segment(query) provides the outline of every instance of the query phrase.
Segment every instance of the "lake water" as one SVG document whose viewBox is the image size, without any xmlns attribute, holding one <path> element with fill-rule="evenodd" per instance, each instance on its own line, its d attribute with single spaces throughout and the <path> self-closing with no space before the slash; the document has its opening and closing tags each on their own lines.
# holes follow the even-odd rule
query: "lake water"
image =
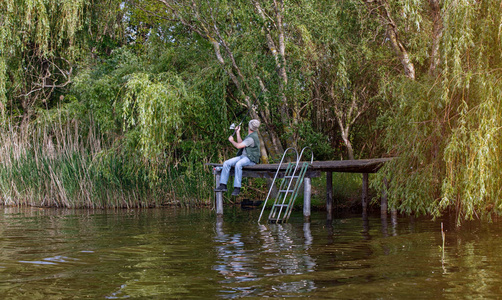
<svg viewBox="0 0 502 300">
<path fill-rule="evenodd" d="M 337 216 L 331 224 L 327 224 L 324 212 L 314 213 L 310 223 L 304 223 L 300 212 L 293 215 L 288 224 L 257 224 L 259 211 L 225 207 L 224 219 L 217 218 L 209 209 L 163 209 L 106 211 L 42 209 L 34 208 L 0 208 L 0 299 L 178 299 L 182 298 L 223 299 L 276 297 L 281 298 L 348 299 L 366 298 L 396 299 L 502 298 L 502 222 L 485 223 L 477 222 L 466 223 L 458 231 L 449 219 L 433 221 L 426 218 L 397 217 L 382 220 L 378 214 L 365 220 L 359 215 Z M 442 249 L 441 221 L 445 227 L 445 247 Z"/>
</svg>

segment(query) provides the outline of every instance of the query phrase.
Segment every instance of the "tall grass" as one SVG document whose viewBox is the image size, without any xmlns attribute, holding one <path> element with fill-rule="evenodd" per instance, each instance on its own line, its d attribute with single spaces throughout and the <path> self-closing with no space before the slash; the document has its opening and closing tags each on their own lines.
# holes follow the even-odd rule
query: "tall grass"
<svg viewBox="0 0 502 300">
<path fill-rule="evenodd" d="M 148 166 L 139 156 L 122 149 L 98 135 L 94 125 L 81 126 L 79 122 L 66 116 L 59 114 L 56 120 L 46 120 L 31 124 L 23 128 L 8 126 L 0 128 L 0 203 L 7 205 L 20 205 L 77 208 L 112 208 L 157 207 L 168 204 L 207 204 L 210 197 L 211 174 L 203 170 L 203 164 L 186 164 L 185 168 L 170 166 L 166 166 L 165 171 L 157 175 L 157 180 L 150 179 Z"/>
</svg>

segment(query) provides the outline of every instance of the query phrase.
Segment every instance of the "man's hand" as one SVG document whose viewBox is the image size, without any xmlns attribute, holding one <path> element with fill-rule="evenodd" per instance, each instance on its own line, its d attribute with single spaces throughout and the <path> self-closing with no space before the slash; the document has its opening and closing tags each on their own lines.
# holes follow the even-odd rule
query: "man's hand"
<svg viewBox="0 0 502 300">
<path fill-rule="evenodd" d="M 239 127 L 241 126 L 237 126 L 235 129 L 236 133 L 240 133 L 241 128 Z"/>
<path fill-rule="evenodd" d="M 233 136 L 230 136 L 228 139 L 231 143 L 235 141 L 234 140 Z"/>
</svg>

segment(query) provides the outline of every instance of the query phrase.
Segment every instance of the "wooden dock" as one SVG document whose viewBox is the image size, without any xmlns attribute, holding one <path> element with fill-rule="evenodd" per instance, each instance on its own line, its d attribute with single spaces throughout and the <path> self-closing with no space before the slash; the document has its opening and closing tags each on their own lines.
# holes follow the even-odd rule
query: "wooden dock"
<svg viewBox="0 0 502 300">
<path fill-rule="evenodd" d="M 335 161 L 314 161 L 309 167 L 305 176 L 304 183 L 304 202 L 303 213 L 306 221 L 310 221 L 311 211 L 311 178 L 320 177 L 322 172 L 326 172 L 326 202 L 327 216 L 328 220 L 332 220 L 333 200 L 333 187 L 332 176 L 333 172 L 346 173 L 361 173 L 363 177 L 362 196 L 362 202 L 363 214 L 367 212 L 368 198 L 368 173 L 375 173 L 387 162 L 394 158 L 379 158 L 377 159 L 347 160 Z M 279 165 L 277 164 L 259 164 L 251 166 L 247 166 L 243 168 L 243 177 L 264 178 L 273 178 Z M 217 215 L 223 215 L 223 192 L 215 192 L 215 204 Z M 219 184 L 221 171 L 215 168 L 223 165 L 216 163 L 210 163 L 206 165 L 213 167 L 213 173 L 215 176 L 215 187 Z M 382 203 L 382 208 L 387 209 L 387 203 Z M 281 170 L 286 170 L 286 164 L 282 164 Z M 233 168 L 230 175 L 233 176 Z M 232 181 L 228 181 L 230 187 Z M 282 176 L 280 171 L 278 177 Z"/>
</svg>

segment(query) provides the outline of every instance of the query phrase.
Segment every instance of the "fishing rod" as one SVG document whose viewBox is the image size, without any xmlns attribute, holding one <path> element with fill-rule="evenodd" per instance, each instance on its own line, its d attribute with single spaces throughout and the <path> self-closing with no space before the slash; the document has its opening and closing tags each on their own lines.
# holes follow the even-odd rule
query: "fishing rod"
<svg viewBox="0 0 502 300">
<path fill-rule="evenodd" d="M 252 104 L 247 111 L 247 112 L 238 125 L 235 124 L 235 122 L 231 124 L 229 129 L 234 131 L 232 135 L 233 136 L 235 135 L 237 127 L 241 128 L 240 127 L 246 118 L 249 114 L 251 110 L 256 104 L 259 98 L 263 93 L 263 91 L 262 90 L 258 96 L 257 96 Z M 242 110 L 237 116 L 238 116 L 244 112 L 246 110 Z"/>
</svg>

